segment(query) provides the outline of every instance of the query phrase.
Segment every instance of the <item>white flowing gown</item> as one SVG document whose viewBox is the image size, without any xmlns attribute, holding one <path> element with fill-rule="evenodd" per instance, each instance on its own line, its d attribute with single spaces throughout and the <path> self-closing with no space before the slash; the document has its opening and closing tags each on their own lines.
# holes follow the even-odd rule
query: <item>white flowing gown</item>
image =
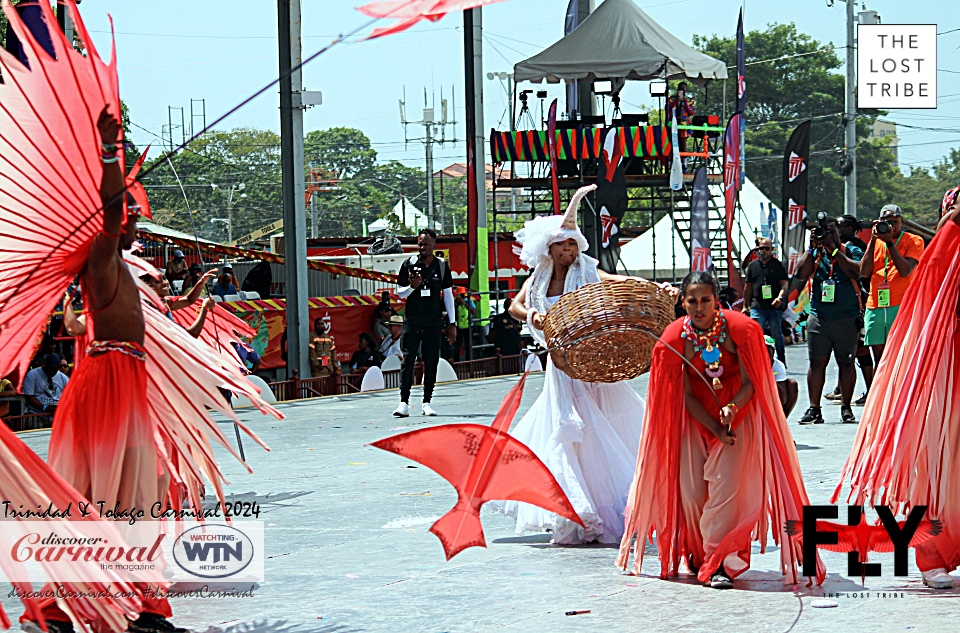
<svg viewBox="0 0 960 633">
<path fill-rule="evenodd" d="M 585 529 L 572 522 L 532 505 L 513 501 L 495 503 L 494 509 L 517 518 L 516 530 L 519 535 L 529 531 L 552 531 L 555 544 L 572 544 L 596 541 L 603 543 L 619 543 L 624 530 L 624 509 L 635 469 L 645 403 L 628 383 L 589 383 L 574 379 L 555 367 L 551 359 L 547 365 L 542 393 L 523 418 L 511 431 L 511 435 L 530 448 L 552 472 L 585 525 Z M 547 303 L 552 306 L 559 297 L 546 297 Z"/>
</svg>

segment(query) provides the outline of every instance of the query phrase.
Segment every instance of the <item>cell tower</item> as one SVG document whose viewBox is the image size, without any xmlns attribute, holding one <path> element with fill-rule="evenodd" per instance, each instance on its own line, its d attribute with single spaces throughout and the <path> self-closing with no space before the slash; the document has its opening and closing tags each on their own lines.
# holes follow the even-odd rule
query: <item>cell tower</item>
<svg viewBox="0 0 960 633">
<path fill-rule="evenodd" d="M 407 120 L 405 106 L 406 96 L 404 87 L 404 98 L 399 101 L 401 121 L 404 129 L 405 150 L 408 143 L 419 141 L 424 143 L 427 178 L 427 216 L 431 227 L 435 226 L 435 212 L 433 150 L 433 144 L 457 143 L 456 132 L 455 107 L 455 93 L 451 87 L 451 96 L 452 106 L 444 96 L 441 86 L 440 97 L 440 119 L 437 121 L 435 109 L 436 101 L 432 94 L 428 101 L 427 92 L 424 88 L 424 103 L 422 119 L 418 121 Z M 410 137 L 408 133 L 409 126 L 422 126 L 425 134 L 421 137 Z M 451 127 L 452 138 L 447 138 L 447 126 Z"/>
</svg>

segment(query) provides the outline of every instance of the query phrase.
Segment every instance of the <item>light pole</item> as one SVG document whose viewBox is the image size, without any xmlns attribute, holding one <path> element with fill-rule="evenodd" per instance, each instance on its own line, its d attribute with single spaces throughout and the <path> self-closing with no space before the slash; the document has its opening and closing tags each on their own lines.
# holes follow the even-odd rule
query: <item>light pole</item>
<svg viewBox="0 0 960 633">
<path fill-rule="evenodd" d="M 514 106 L 514 101 L 513 94 L 514 90 L 513 83 L 514 77 L 513 73 L 509 73 L 500 71 L 502 72 L 487 72 L 486 76 L 488 80 L 499 79 L 502 87 L 506 93 L 508 101 L 509 123 L 509 128 L 511 133 L 515 131 Z M 515 189 L 511 188 L 511 213 L 515 215 L 517 211 L 517 201 Z"/>
<path fill-rule="evenodd" d="M 211 222 L 223 222 L 227 225 L 228 231 L 228 245 L 233 246 L 233 241 L 232 230 L 233 226 L 232 217 L 234 194 L 238 191 L 243 191 L 245 188 L 245 182 L 232 184 L 227 191 L 227 205 L 226 210 L 227 214 L 227 218 L 212 219 Z M 221 188 L 217 183 L 209 182 L 210 186 L 213 191 Z M 247 194 L 243 193 L 238 198 L 246 198 Z M 208 180 L 201 176 L 199 180 Z"/>
</svg>

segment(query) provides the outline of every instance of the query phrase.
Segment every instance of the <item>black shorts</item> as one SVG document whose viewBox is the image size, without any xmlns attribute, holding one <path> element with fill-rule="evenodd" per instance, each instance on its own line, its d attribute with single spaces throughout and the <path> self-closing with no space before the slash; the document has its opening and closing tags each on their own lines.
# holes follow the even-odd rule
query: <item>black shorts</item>
<svg viewBox="0 0 960 633">
<path fill-rule="evenodd" d="M 807 321 L 807 332 L 808 356 L 810 360 L 829 357 L 832 351 L 838 363 L 853 363 L 856 354 L 859 337 L 859 328 L 856 317 L 833 319 L 823 318 L 811 313 Z"/>
</svg>

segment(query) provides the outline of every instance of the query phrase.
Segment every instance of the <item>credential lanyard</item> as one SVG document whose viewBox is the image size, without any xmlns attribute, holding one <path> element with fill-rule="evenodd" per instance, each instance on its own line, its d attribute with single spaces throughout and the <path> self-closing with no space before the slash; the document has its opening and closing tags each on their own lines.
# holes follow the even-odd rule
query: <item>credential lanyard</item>
<svg viewBox="0 0 960 633">
<path fill-rule="evenodd" d="M 887 282 L 889 264 L 891 260 L 891 257 L 889 252 L 889 248 L 887 248 L 887 253 L 885 257 L 884 270 L 884 282 Z M 901 239 L 902 239 L 904 232 L 903 234 L 902 230 L 900 235 L 897 239 L 894 245 L 894 248 L 897 248 Z"/>
</svg>

